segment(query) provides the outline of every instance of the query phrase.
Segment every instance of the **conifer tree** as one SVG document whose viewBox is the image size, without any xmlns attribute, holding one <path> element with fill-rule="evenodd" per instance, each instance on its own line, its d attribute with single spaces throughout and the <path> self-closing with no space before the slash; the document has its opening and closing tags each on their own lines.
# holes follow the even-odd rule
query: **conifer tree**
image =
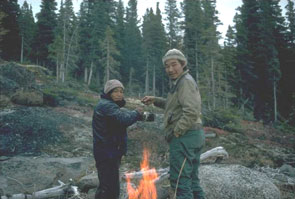
<svg viewBox="0 0 295 199">
<path fill-rule="evenodd" d="M 36 25 L 34 19 L 32 10 L 32 6 L 29 6 L 27 2 L 25 0 L 21 8 L 20 12 L 19 21 L 18 19 L 20 29 L 21 39 L 22 42 L 21 47 L 21 60 L 20 58 L 21 63 L 24 61 L 29 62 L 27 61 L 32 60 L 32 50 L 33 40 L 35 36 L 36 30 Z"/>
<path fill-rule="evenodd" d="M 136 80 L 140 80 L 144 78 L 143 74 L 144 74 L 143 66 L 144 60 L 142 50 L 142 39 L 141 34 L 139 28 L 139 22 L 137 12 L 137 0 L 129 0 L 128 5 L 126 9 L 126 19 L 124 46 L 122 54 L 123 58 L 122 70 L 122 79 L 123 83 L 127 83 L 128 81 L 128 76 L 130 80 L 131 75 L 130 75 L 134 70 L 134 77 L 137 77 L 135 78 L 131 78 L 134 82 L 130 82 L 129 85 L 135 86 L 135 81 Z"/>
<path fill-rule="evenodd" d="M 165 9 L 165 13 L 167 17 L 166 16 L 167 26 L 168 42 L 168 46 L 170 49 L 175 48 L 179 49 L 181 45 L 180 42 L 181 42 L 180 31 L 180 13 L 177 7 L 176 0 L 167 0 L 166 2 Z"/>
<path fill-rule="evenodd" d="M 235 25 L 237 32 L 236 41 L 237 39 L 237 61 L 236 65 L 237 73 L 239 76 L 239 80 L 238 85 L 240 85 L 240 90 L 238 94 L 239 104 L 242 109 L 246 104 L 248 109 L 253 110 L 254 102 L 254 90 L 255 84 L 257 77 L 254 72 L 254 65 L 255 61 L 253 56 L 256 52 L 257 47 L 259 40 L 258 34 L 259 32 L 258 25 L 260 20 L 257 13 L 259 6 L 256 0 L 246 0 L 248 1 L 243 1 L 243 5 L 239 9 L 240 14 L 236 15 L 234 20 L 236 24 Z"/>
<path fill-rule="evenodd" d="M 294 66 L 295 60 L 295 12 L 294 1 L 288 0 L 288 2 L 285 8 L 286 8 L 287 29 L 286 34 L 286 42 L 287 42 L 285 50 L 279 50 L 280 64 L 280 68 L 282 76 L 280 80 L 278 90 L 279 92 L 278 107 L 281 118 L 279 119 L 286 121 L 290 124 L 295 125 L 295 90 L 294 86 L 289 85 L 295 85 L 295 77 L 294 79 L 295 70 Z"/>
<path fill-rule="evenodd" d="M 124 45 L 125 31 L 125 23 L 124 19 L 125 15 L 125 11 L 124 6 L 122 0 L 119 0 L 116 6 L 115 16 L 114 25 L 114 38 L 118 51 L 121 52 L 123 52 Z M 121 63 L 123 63 L 123 58 L 121 53 L 120 53 L 117 58 L 117 60 Z M 123 71 L 123 67 L 120 67 L 120 73 L 121 75 Z"/>
<path fill-rule="evenodd" d="M 236 89 L 240 86 L 236 84 L 237 80 L 237 76 L 235 68 L 236 58 L 236 45 L 235 34 L 234 29 L 230 26 L 228 26 L 228 31 L 227 29 L 226 37 L 224 43 L 224 47 L 222 51 L 223 59 L 223 66 L 224 70 L 223 74 L 224 74 L 225 83 L 223 87 L 224 91 L 224 106 L 225 108 L 229 108 L 231 106 L 236 103 L 235 97 L 235 93 L 237 93 Z"/>
<path fill-rule="evenodd" d="M 119 62 L 115 59 L 119 54 L 119 52 L 116 47 L 116 44 L 113 38 L 114 33 L 113 32 L 110 27 L 109 25 L 106 29 L 105 34 L 105 38 L 102 43 L 101 45 L 102 49 L 102 56 L 101 63 L 105 70 L 105 76 L 104 82 L 108 81 L 110 79 L 120 79 L 119 66 Z"/>
<path fill-rule="evenodd" d="M 203 19 L 204 15 L 203 11 L 201 7 L 201 1 L 197 0 L 197 1 L 184 0 L 183 5 L 183 12 L 185 17 L 184 22 L 184 45 L 185 49 L 184 49 L 186 56 L 187 54 L 188 62 L 188 66 L 190 69 L 192 73 L 196 80 L 197 81 L 199 80 L 199 76 L 201 65 L 203 62 L 202 58 L 203 56 L 201 51 L 201 47 L 204 40 L 202 39 L 204 28 L 204 24 L 203 26 L 204 21 Z"/>
<path fill-rule="evenodd" d="M 56 67 L 57 80 L 61 79 L 63 83 L 64 82 L 69 70 L 69 64 L 72 68 L 75 67 L 77 58 L 75 54 L 77 46 L 75 46 L 75 42 L 77 38 L 77 22 L 76 17 L 73 10 L 73 5 L 71 0 L 65 0 L 65 2 L 61 1 L 60 9 L 58 15 L 57 26 L 55 30 L 55 40 L 53 46 L 50 50 L 53 55 L 51 56 L 57 64 Z M 59 43 L 61 38 L 63 40 Z"/>
<path fill-rule="evenodd" d="M 146 59 L 146 71 L 145 69 L 146 77 L 146 84 L 145 88 L 147 89 L 145 91 L 148 95 L 150 86 L 148 82 L 152 82 L 152 94 L 156 96 L 156 90 L 159 94 L 163 95 L 163 91 L 167 88 L 167 78 L 165 78 L 162 61 L 162 57 L 164 54 L 167 48 L 164 26 L 162 22 L 162 18 L 158 2 L 157 4 L 157 10 L 155 15 L 152 9 L 148 9 L 144 17 L 143 28 L 142 27 L 143 37 L 143 41 L 144 51 Z"/>
<path fill-rule="evenodd" d="M 6 16 L 5 13 L 4 13 L 0 11 L 0 56 L 1 54 L 2 48 L 1 44 L 2 45 L 1 41 L 3 40 L 3 36 L 9 32 L 9 31 L 4 28 L 2 24 L 2 21 L 5 16 Z M 1 55 L 0 57 L 1 59 Z"/>
<path fill-rule="evenodd" d="M 49 45 L 53 43 L 55 35 L 54 34 L 57 23 L 57 16 L 55 12 L 57 3 L 53 0 L 42 0 L 41 5 L 41 9 L 40 13 L 37 14 L 37 31 L 35 40 L 34 44 L 34 48 L 36 63 L 45 66 L 51 70 L 54 71 L 54 63 L 49 57 Z"/>
<path fill-rule="evenodd" d="M 2 15 L 2 26 L 3 30 L 10 31 L 5 33 L 8 33 L 2 35 L 2 40 L 0 44 L 1 50 L 1 55 L 0 57 L 5 60 L 8 60 L 19 61 L 20 57 L 21 42 L 19 25 L 17 21 L 19 16 L 19 5 L 17 4 L 17 0 L 2 0 L 0 3 L 0 11 L 4 13 L 4 15 Z"/>
</svg>

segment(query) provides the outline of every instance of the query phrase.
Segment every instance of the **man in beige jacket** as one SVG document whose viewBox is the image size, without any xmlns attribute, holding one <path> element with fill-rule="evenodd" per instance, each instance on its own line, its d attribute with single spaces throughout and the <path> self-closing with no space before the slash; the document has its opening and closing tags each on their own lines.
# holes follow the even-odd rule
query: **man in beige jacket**
<svg viewBox="0 0 295 199">
<path fill-rule="evenodd" d="M 151 96 L 146 96 L 141 100 L 144 104 L 148 105 L 153 103 L 154 105 L 165 109 L 164 116 L 165 137 L 169 144 L 170 154 L 170 183 L 173 190 L 173 198 L 182 199 L 201 199 L 205 198 L 203 190 L 200 186 L 200 182 L 198 176 L 198 170 L 200 163 L 200 158 L 201 150 L 204 145 L 205 140 L 204 133 L 202 126 L 201 115 L 201 99 L 198 87 L 195 81 L 189 73 L 186 67 L 187 63 L 187 59 L 182 52 L 176 49 L 171 49 L 166 53 L 162 59 L 166 73 L 172 81 L 172 85 L 168 94 L 167 99 Z"/>
</svg>

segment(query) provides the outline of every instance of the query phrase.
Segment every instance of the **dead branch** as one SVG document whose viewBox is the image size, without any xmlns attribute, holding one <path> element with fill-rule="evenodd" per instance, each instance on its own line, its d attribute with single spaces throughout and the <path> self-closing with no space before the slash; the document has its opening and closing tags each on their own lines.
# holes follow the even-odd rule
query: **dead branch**
<svg viewBox="0 0 295 199">
<path fill-rule="evenodd" d="M 21 194 L 15 194 L 11 195 L 1 196 L 1 199 L 42 199 L 54 197 L 59 197 L 69 193 L 74 195 L 75 196 L 79 197 L 79 194 L 78 187 L 70 185 L 72 183 L 66 184 L 60 181 L 58 181 L 60 185 L 55 187 L 39 191 L 32 194 L 25 194 L 19 193 Z"/>
<path fill-rule="evenodd" d="M 228 158 L 229 155 L 228 154 L 226 150 L 221 146 L 214 148 L 206 152 L 201 154 L 200 161 L 202 162 L 207 159 L 210 158 L 214 157 L 217 158 L 221 157 L 225 159 Z"/>
<path fill-rule="evenodd" d="M 209 158 L 221 159 L 225 159 L 228 158 L 229 155 L 228 154 L 222 146 L 220 146 L 215 148 L 214 148 L 202 154 L 201 153 L 200 161 L 202 162 Z M 154 170 L 150 169 L 148 170 L 140 171 L 128 173 L 125 173 L 122 177 L 122 179 L 126 180 L 127 177 L 131 179 L 138 179 L 142 177 L 143 173 L 146 175 L 152 174 Z M 163 168 L 156 170 L 157 174 L 159 175 L 155 182 L 159 181 L 163 181 L 159 178 L 162 177 L 168 178 L 169 176 L 168 171 L 169 171 L 169 167 L 165 168 Z M 167 176 L 168 174 L 168 177 Z"/>
</svg>

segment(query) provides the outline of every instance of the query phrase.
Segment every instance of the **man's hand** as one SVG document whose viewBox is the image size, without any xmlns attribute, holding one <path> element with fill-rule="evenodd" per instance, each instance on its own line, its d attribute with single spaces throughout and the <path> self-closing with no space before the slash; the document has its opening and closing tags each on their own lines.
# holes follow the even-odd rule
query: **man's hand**
<svg viewBox="0 0 295 199">
<path fill-rule="evenodd" d="M 155 97 L 153 96 L 145 96 L 145 97 L 141 99 L 141 102 L 146 105 L 150 105 L 150 104 L 154 103 L 155 99 Z"/>
</svg>

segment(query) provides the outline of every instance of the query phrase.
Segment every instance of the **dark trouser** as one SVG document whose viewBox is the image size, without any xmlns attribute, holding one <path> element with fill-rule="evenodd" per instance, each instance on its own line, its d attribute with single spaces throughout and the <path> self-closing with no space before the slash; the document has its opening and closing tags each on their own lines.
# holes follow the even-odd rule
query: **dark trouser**
<svg viewBox="0 0 295 199">
<path fill-rule="evenodd" d="M 200 160 L 201 150 L 204 144 L 204 130 L 193 130 L 187 132 L 182 136 L 178 138 L 174 137 L 169 144 L 170 152 L 170 182 L 172 190 L 177 191 L 177 199 L 201 199 L 205 198 L 204 193 L 200 185 L 200 181 L 198 177 L 198 169 L 200 164 Z"/>
<path fill-rule="evenodd" d="M 105 160 L 100 162 L 96 161 L 96 165 L 98 174 L 99 184 L 95 195 L 95 199 L 118 199 L 120 194 L 120 189 L 119 172 L 119 168 L 121 160 L 121 156 L 120 158 L 114 158 Z"/>
</svg>

